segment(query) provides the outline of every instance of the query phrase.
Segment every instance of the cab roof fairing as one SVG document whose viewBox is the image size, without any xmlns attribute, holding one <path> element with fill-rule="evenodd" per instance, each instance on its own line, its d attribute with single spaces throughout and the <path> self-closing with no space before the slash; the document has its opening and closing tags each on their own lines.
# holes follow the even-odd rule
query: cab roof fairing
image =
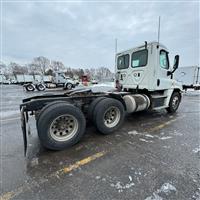
<svg viewBox="0 0 200 200">
<path fill-rule="evenodd" d="M 145 48 L 145 44 L 143 45 L 141 45 L 127 50 L 121 51 L 117 53 L 116 52 L 116 56 L 119 56 L 125 54 L 129 54 L 131 51 L 131 53 L 142 49 Z M 168 50 L 166 46 L 161 43 L 160 43 L 153 41 L 154 42 L 147 43 L 147 47 L 152 46 L 150 45 L 155 46 L 160 45 L 158 46 L 164 49 L 168 52 Z"/>
</svg>

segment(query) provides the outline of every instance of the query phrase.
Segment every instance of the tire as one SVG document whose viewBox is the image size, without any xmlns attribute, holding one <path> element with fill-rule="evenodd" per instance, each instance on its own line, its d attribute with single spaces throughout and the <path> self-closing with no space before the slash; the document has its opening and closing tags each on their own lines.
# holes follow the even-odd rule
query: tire
<svg viewBox="0 0 200 200">
<path fill-rule="evenodd" d="M 35 86 L 34 85 L 30 83 L 30 84 L 25 85 L 25 86 L 26 91 L 30 92 L 28 91 L 34 91 L 35 90 Z"/>
<path fill-rule="evenodd" d="M 117 130 L 122 124 L 124 120 L 125 114 L 124 108 L 123 104 L 119 101 L 115 99 L 111 98 L 106 98 L 102 100 L 96 105 L 96 106 L 94 110 L 94 118 L 96 127 L 99 132 L 106 135 L 111 133 Z"/>
<path fill-rule="evenodd" d="M 87 116 L 89 121 L 93 122 L 94 124 L 94 110 L 97 104 L 102 100 L 106 98 L 107 97 L 99 97 L 95 99 L 94 99 L 90 105 L 88 109 Z"/>
<path fill-rule="evenodd" d="M 35 115 L 36 122 L 36 126 L 38 129 L 38 122 L 42 113 L 48 108 L 53 105 L 55 105 L 61 103 L 70 104 L 70 102 L 63 101 L 59 100 L 61 101 L 57 101 L 51 102 L 46 105 Z M 48 94 L 45 94 L 41 96 L 45 96 Z"/>
<path fill-rule="evenodd" d="M 167 112 L 170 113 L 175 113 L 177 110 L 181 101 L 181 94 L 178 92 L 173 92 L 173 93 L 170 99 L 169 106 L 170 107 L 166 108 Z"/>
<path fill-rule="evenodd" d="M 39 119 L 38 122 L 38 135 L 43 146 L 49 149 L 54 150 L 62 150 L 75 144 L 80 141 L 85 131 L 85 129 L 86 123 L 85 118 L 81 110 L 74 106 L 69 104 L 63 103 L 59 103 L 52 105 L 45 109 L 43 113 L 41 114 Z M 63 120 L 63 124 L 59 124 L 62 122 L 57 120 Z"/>
<path fill-rule="evenodd" d="M 36 84 L 36 89 L 39 91 L 44 91 L 46 88 L 44 84 L 40 83 L 38 84 Z"/>
<path fill-rule="evenodd" d="M 66 85 L 66 89 L 69 90 L 70 90 L 74 87 L 73 86 L 71 83 L 67 83 Z"/>
</svg>

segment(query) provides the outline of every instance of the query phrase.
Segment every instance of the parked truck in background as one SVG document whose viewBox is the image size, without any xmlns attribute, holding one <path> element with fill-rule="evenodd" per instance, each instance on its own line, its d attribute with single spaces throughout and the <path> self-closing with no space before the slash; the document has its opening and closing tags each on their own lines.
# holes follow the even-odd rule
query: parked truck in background
<svg viewBox="0 0 200 200">
<path fill-rule="evenodd" d="M 16 75 L 16 79 L 18 84 L 22 84 L 26 91 L 33 91 L 37 89 L 39 91 L 44 91 L 46 89 L 46 85 L 50 83 L 51 83 L 51 77 L 46 75 L 25 75 L 21 74 L 23 75 Z"/>
<path fill-rule="evenodd" d="M 126 113 L 131 113 L 144 110 L 154 110 L 165 109 L 170 113 L 174 113 L 178 108 L 181 101 L 181 97 L 182 85 L 173 78 L 173 74 L 178 67 L 179 61 L 179 55 L 175 56 L 173 67 L 170 67 L 168 54 L 168 49 L 163 45 L 157 42 L 153 42 L 149 43 L 145 42 L 145 44 L 116 54 L 116 90 L 105 92 L 93 92 L 91 88 L 75 89 L 62 94 L 58 94 L 41 96 L 36 96 L 24 99 L 22 104 L 20 105 L 25 152 L 27 148 L 27 124 L 30 114 L 35 116 L 38 135 L 42 145 L 50 149 L 57 150 L 61 150 L 77 143 L 84 136 L 86 125 L 86 119 L 92 122 L 100 133 L 105 134 L 110 134 L 119 128 L 122 124 Z"/>
<path fill-rule="evenodd" d="M 182 84 L 184 90 L 191 89 L 199 90 L 200 88 L 200 67 L 198 66 L 187 66 L 185 67 L 180 67 L 174 74 L 174 78 Z"/>
<path fill-rule="evenodd" d="M 53 76 L 52 84 L 53 82 L 56 86 L 57 87 L 63 87 L 65 89 L 71 90 L 73 88 L 77 85 L 77 82 L 76 82 L 70 78 L 71 77 L 66 76 L 64 72 L 55 72 L 55 76 Z"/>
<path fill-rule="evenodd" d="M 34 91 L 36 88 L 38 91 L 42 91 L 46 89 L 47 88 L 55 88 L 62 87 L 69 90 L 73 88 L 78 84 L 70 78 L 66 76 L 64 72 L 56 72 L 55 71 L 54 76 L 36 75 L 18 75 L 19 78 L 19 76 L 28 77 L 32 77 L 32 79 L 28 78 L 31 80 L 24 82 L 24 87 L 26 90 L 27 91 Z"/>
</svg>

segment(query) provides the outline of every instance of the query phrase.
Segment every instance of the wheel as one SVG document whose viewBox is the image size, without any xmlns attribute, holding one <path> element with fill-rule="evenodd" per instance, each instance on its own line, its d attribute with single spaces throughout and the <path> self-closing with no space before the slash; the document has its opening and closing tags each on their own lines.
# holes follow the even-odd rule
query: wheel
<svg viewBox="0 0 200 200">
<path fill-rule="evenodd" d="M 66 85 L 66 89 L 71 90 L 73 87 L 74 86 L 70 83 L 67 83 Z"/>
<path fill-rule="evenodd" d="M 171 97 L 170 100 L 168 109 L 167 107 L 166 109 L 168 112 L 169 113 L 175 113 L 179 106 L 181 99 L 181 94 L 178 92 L 174 92 Z"/>
<path fill-rule="evenodd" d="M 62 100 L 58 101 L 55 101 L 51 102 L 46 105 L 39 111 L 35 113 L 36 125 L 37 128 L 38 126 L 38 122 L 41 114 L 49 107 L 53 105 L 55 105 L 59 103 L 63 103 L 67 104 L 70 102 L 60 101 Z M 42 94 L 44 95 L 40 95 L 43 96 L 47 96 L 47 94 Z"/>
<path fill-rule="evenodd" d="M 39 91 L 44 91 L 46 88 L 44 84 L 40 83 L 38 84 L 36 84 L 36 89 Z"/>
<path fill-rule="evenodd" d="M 41 114 L 38 120 L 38 135 L 43 146 L 44 146 L 49 149 L 56 150 L 61 150 L 71 146 L 77 143 L 82 137 L 85 131 L 85 129 L 86 123 L 85 118 L 81 110 L 74 106 L 69 104 L 63 103 L 59 103 L 52 105 L 45 109 Z"/>
<path fill-rule="evenodd" d="M 30 83 L 30 84 L 25 85 L 26 92 L 27 91 L 34 91 L 35 90 L 35 86 L 34 85 Z"/>
<path fill-rule="evenodd" d="M 90 121 L 94 123 L 94 110 L 97 104 L 102 100 L 106 98 L 107 97 L 99 97 L 95 99 L 94 99 L 90 105 L 88 109 L 87 116 L 89 120 Z"/>
<path fill-rule="evenodd" d="M 103 134 L 109 134 L 113 132 L 119 128 L 123 122 L 124 121 L 125 113 L 123 104 L 119 101 L 115 99 L 111 98 L 106 98 L 102 100 L 96 105 L 96 106 L 94 110 L 94 120 L 98 131 Z"/>
</svg>

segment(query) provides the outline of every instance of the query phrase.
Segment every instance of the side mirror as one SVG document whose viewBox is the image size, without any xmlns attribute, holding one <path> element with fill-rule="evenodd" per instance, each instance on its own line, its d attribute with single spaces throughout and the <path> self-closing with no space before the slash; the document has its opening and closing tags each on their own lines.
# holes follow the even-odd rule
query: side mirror
<svg viewBox="0 0 200 200">
<path fill-rule="evenodd" d="M 176 55 L 174 59 L 173 72 L 172 73 L 178 68 L 179 62 L 179 55 Z"/>
<path fill-rule="evenodd" d="M 174 61 L 173 70 L 171 71 L 167 71 L 167 76 L 170 76 L 170 74 L 172 79 L 173 75 L 174 71 L 175 72 L 178 67 L 179 63 L 179 55 L 176 55 L 174 59 Z"/>
</svg>

